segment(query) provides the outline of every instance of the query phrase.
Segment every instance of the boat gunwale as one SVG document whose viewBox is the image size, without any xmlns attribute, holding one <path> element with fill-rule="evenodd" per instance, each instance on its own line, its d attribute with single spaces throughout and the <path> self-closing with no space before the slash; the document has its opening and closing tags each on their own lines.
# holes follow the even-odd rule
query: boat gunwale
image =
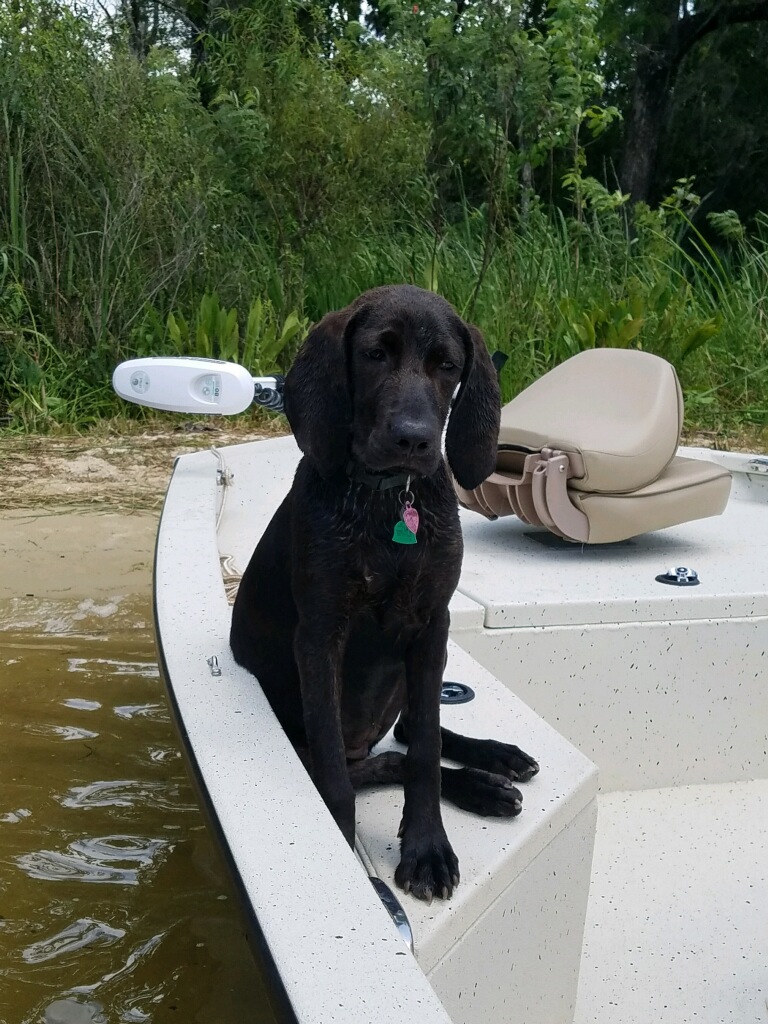
<svg viewBox="0 0 768 1024">
<path fill-rule="evenodd" d="M 293 825 L 310 847 L 329 854 L 313 867 L 317 884 L 309 888 L 308 914 L 316 931 L 307 925 L 299 936 L 296 928 L 280 919 L 276 907 L 254 890 L 253 878 L 243 877 L 245 851 L 233 848 L 232 829 L 221 819 L 212 787 L 216 775 L 199 762 L 199 737 L 191 737 L 188 725 L 192 708 L 183 708 L 182 686 L 172 681 L 179 665 L 171 665 L 170 644 L 163 641 L 164 629 L 173 633 L 173 616 L 168 613 L 162 577 L 168 575 L 164 560 L 169 536 L 176 525 L 171 514 L 183 468 L 203 466 L 202 459 L 210 459 L 210 471 L 203 474 L 208 493 L 183 520 L 185 530 L 206 505 L 208 517 L 200 520 L 200 545 L 194 554 L 200 565 L 202 544 L 206 538 L 215 545 L 216 465 L 210 451 L 180 456 L 176 461 L 160 519 L 155 554 L 154 614 L 161 673 L 193 778 L 240 897 L 250 929 L 249 941 L 265 968 L 266 979 L 273 988 L 269 998 L 281 1024 L 328 1024 L 332 1020 L 373 1019 L 385 1011 L 388 1024 L 412 1024 L 415 1014 L 423 1024 L 450 1024 L 449 1018 L 415 959 L 408 952 L 354 855 L 346 844 L 297 757 L 281 767 L 289 772 L 292 800 L 285 808 L 281 826 Z M 236 665 L 226 642 L 226 602 L 217 553 L 210 551 L 208 582 L 218 576 L 218 594 L 211 590 L 206 607 L 205 624 L 216 623 L 219 662 L 224 676 L 235 682 L 246 681 L 260 715 L 271 715 L 273 734 L 287 755 L 294 753 L 261 692 L 247 672 Z M 275 873 L 286 873 L 285 858 L 293 856 L 300 887 L 308 888 L 307 865 L 313 861 L 296 843 L 271 846 L 267 841 L 259 846 L 265 880 Z M 334 972 L 330 996 L 321 985 L 307 985 L 307 964 L 320 971 L 345 961 L 370 964 L 369 987 L 359 971 Z M 289 928 L 301 948 L 285 950 Z M 340 934 L 352 918 L 358 922 L 351 935 Z M 196 663 L 199 680 L 204 680 L 210 669 Z M 297 816 L 311 808 L 310 827 Z M 198 682 L 188 678 L 182 681 L 190 694 Z M 191 636 L 193 627 L 184 619 Z M 326 868 L 334 873 L 329 880 Z"/>
</svg>

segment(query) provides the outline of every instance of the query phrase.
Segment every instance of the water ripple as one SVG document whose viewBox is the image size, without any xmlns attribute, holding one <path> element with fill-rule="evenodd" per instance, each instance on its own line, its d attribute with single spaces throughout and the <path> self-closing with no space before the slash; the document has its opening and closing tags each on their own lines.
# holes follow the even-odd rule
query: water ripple
<svg viewBox="0 0 768 1024">
<path fill-rule="evenodd" d="M 0 814 L 0 823 L 17 823 L 26 818 L 30 817 L 32 813 L 29 809 L 23 808 L 17 808 L 16 810 Z"/>
<path fill-rule="evenodd" d="M 89 918 L 81 918 L 54 935 L 34 943 L 24 949 L 21 955 L 27 964 L 41 964 L 80 950 L 87 946 L 100 945 L 111 945 L 124 937 L 126 933 L 124 929 L 111 927 L 103 922 Z"/>
<path fill-rule="evenodd" d="M 68 707 L 79 710 L 88 710 L 86 711 L 98 710 L 102 706 L 100 702 L 81 698 L 69 698 L 61 701 L 61 704 Z"/>
<path fill-rule="evenodd" d="M 90 994 L 118 978 L 133 972 L 136 966 L 149 957 L 165 936 L 165 931 L 153 936 L 139 946 L 128 956 L 124 965 L 120 968 L 103 976 L 99 981 L 89 985 L 82 985 L 71 988 L 67 994 Z"/>
<path fill-rule="evenodd" d="M 172 847 L 170 841 L 136 836 L 116 835 L 98 838 L 87 838 L 70 843 L 66 852 L 48 850 L 36 851 L 21 855 L 16 858 L 16 865 L 31 878 L 55 881 L 66 880 L 112 884 L 137 885 L 139 881 L 139 872 L 150 868 L 158 857 Z"/>
<path fill-rule="evenodd" d="M 68 671 L 74 673 L 97 673 L 102 677 L 107 670 L 111 675 L 126 675 L 149 679 L 159 678 L 159 671 L 156 663 L 152 661 L 127 661 L 119 659 L 101 658 L 86 658 L 76 657 L 68 659 Z"/>
<path fill-rule="evenodd" d="M 168 721 L 168 716 L 165 707 L 161 704 L 140 704 L 136 705 L 131 705 L 117 706 L 113 708 L 115 714 L 124 719 L 131 719 L 135 717 L 146 718 L 161 721 Z"/>
<path fill-rule="evenodd" d="M 26 725 L 25 732 L 41 736 L 55 735 L 66 741 L 91 739 L 99 737 L 99 733 L 85 728 L 74 726 L 40 725 Z"/>
<path fill-rule="evenodd" d="M 130 601 L 125 609 L 121 608 L 123 597 L 115 596 L 108 600 L 100 603 L 88 598 L 76 604 L 70 600 L 52 600 L 44 601 L 37 598 L 15 598 L 3 606 L 0 616 L 0 629 L 11 631 L 31 630 L 40 631 L 44 634 L 70 634 L 80 631 L 87 625 L 102 627 L 106 619 L 125 619 L 134 612 L 133 624 L 140 628 L 146 627 L 144 621 L 135 622 L 135 611 Z M 118 623 L 110 623 L 114 629 Z"/>
<path fill-rule="evenodd" d="M 82 786 L 75 786 L 59 799 L 62 806 L 70 808 L 108 807 L 150 807 L 185 811 L 194 809 L 193 805 L 180 803 L 179 785 L 173 783 L 132 780 L 113 780 L 109 781 L 98 781 Z"/>
<path fill-rule="evenodd" d="M 43 1024 L 107 1024 L 107 1018 L 104 1013 L 104 1007 L 99 1003 L 90 1001 L 83 1003 L 70 999 L 57 999 L 44 1009 Z"/>
<path fill-rule="evenodd" d="M 178 760 L 181 756 L 180 752 L 176 749 L 172 748 L 151 748 L 149 751 L 150 760 L 156 763 L 163 763 L 167 761 Z"/>
<path fill-rule="evenodd" d="M 148 865 L 153 862 L 157 853 L 166 849 L 170 844 L 168 840 L 156 839 L 119 834 L 103 837 L 88 837 L 71 843 L 69 849 L 86 858 L 94 858 L 102 862 L 129 860 L 139 861 L 141 865 Z"/>
</svg>

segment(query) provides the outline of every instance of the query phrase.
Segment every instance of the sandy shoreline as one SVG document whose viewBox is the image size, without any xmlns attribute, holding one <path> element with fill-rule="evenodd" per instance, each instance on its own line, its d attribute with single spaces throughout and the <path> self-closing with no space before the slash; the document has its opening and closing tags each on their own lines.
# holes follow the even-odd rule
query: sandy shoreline
<svg viewBox="0 0 768 1024">
<path fill-rule="evenodd" d="M 0 601 L 33 596 L 40 599 L 73 600 L 111 598 L 116 595 L 150 597 L 155 540 L 163 499 L 176 457 L 189 452 L 264 438 L 265 433 L 247 429 L 234 430 L 215 423 L 206 423 L 204 431 L 185 432 L 172 429 L 140 433 L 69 436 L 4 437 L 0 443 L 0 465 L 4 484 L 0 497 Z"/>
<path fill-rule="evenodd" d="M 256 432 L 254 423 L 237 429 L 222 421 L 205 421 L 204 430 L 155 429 L 151 432 L 115 433 L 108 431 L 80 436 L 11 436 L 0 440 L 0 465 L 4 484 L 0 497 L 0 601 L 32 595 L 44 599 L 95 599 L 123 595 L 150 596 L 154 545 L 162 503 L 176 456 L 189 452 L 265 438 L 268 434 Z M 719 437 L 700 435 L 687 441 L 709 447 L 723 447 Z M 272 435 L 286 432 L 284 420 L 272 420 L 265 425 Z M 746 450 L 765 450 L 765 439 L 751 438 Z"/>
<path fill-rule="evenodd" d="M 153 554 L 159 513 L 136 513 L 129 515 L 106 511 L 73 512 L 67 508 L 37 509 L 6 510 L 0 517 L 0 600 L 22 597 L 62 600 L 101 599 L 106 597 L 136 595 L 150 597 Z"/>
<path fill-rule="evenodd" d="M 0 494 L 0 511 L 33 508 L 80 510 L 108 510 L 129 514 L 136 512 L 159 511 L 175 459 L 181 454 L 255 440 L 286 432 L 281 421 L 274 421 L 271 435 L 253 427 L 236 429 L 214 423 L 190 424 L 199 430 L 160 429 L 122 434 L 106 430 L 82 435 L 10 436 L 0 439 L 0 467 L 3 484 Z"/>
<path fill-rule="evenodd" d="M 159 513 L 138 513 L 123 515 L 113 512 L 75 512 L 65 509 L 19 509 L 4 512 L 0 517 L 0 601 L 20 596 L 61 600 L 135 595 L 150 596 L 152 592 L 152 569 Z"/>
</svg>

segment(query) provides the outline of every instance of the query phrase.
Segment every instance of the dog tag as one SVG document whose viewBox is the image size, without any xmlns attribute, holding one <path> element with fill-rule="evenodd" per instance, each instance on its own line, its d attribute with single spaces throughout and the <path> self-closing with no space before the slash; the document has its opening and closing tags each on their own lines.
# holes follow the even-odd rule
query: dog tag
<svg viewBox="0 0 768 1024">
<path fill-rule="evenodd" d="M 414 535 L 417 533 L 419 525 L 419 514 L 417 510 L 413 508 L 410 502 L 406 502 L 405 506 L 402 513 L 402 519 L 406 526 Z"/>
<path fill-rule="evenodd" d="M 414 534 L 408 527 L 404 521 L 400 520 L 395 525 L 393 533 L 392 540 L 397 543 L 407 545 L 412 544 L 416 544 L 417 540 Z"/>
</svg>

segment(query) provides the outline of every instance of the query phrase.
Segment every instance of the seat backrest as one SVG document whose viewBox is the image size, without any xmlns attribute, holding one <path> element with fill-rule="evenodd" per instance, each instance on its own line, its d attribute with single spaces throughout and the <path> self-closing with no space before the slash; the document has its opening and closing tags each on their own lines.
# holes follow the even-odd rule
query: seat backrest
<svg viewBox="0 0 768 1024">
<path fill-rule="evenodd" d="M 568 480 L 572 489 L 600 493 L 627 493 L 651 483 L 663 473 L 677 451 L 683 420 L 683 399 L 675 368 L 662 358 L 637 350 L 601 348 L 578 353 L 529 386 L 502 410 L 499 446 L 533 451 L 548 448 L 579 454 L 583 458 L 584 476 Z"/>
</svg>

